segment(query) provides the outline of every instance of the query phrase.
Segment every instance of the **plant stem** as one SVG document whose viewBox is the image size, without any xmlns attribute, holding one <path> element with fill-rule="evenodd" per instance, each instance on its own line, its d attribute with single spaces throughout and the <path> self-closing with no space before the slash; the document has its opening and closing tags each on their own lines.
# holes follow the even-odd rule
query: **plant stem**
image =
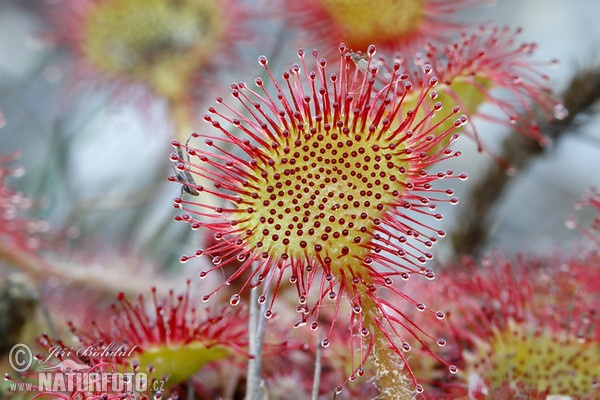
<svg viewBox="0 0 600 400">
<path fill-rule="evenodd" d="M 315 366 L 314 374 L 313 379 L 313 384 L 311 396 L 311 400 L 316 400 L 318 399 L 320 384 L 321 372 L 322 368 L 321 363 L 321 354 L 322 350 L 321 339 L 321 332 L 319 329 L 318 334 L 318 340 L 316 349 Z"/>
<path fill-rule="evenodd" d="M 411 378 L 406 369 L 406 364 L 398 354 L 392 349 L 388 338 L 382 331 L 376 321 L 381 321 L 380 312 L 375 302 L 366 294 L 361 297 L 361 305 L 364 318 L 363 323 L 373 336 L 373 347 L 371 356 L 372 362 L 375 368 L 379 391 L 380 392 L 378 398 L 399 400 L 408 399 L 414 399 L 415 395 L 414 386 Z"/>
<path fill-rule="evenodd" d="M 247 381 L 246 392 L 246 400 L 260 400 L 262 391 L 262 381 L 261 377 L 262 357 L 264 339 L 266 327 L 266 319 L 264 316 L 268 299 L 261 305 L 258 304 L 258 296 L 259 288 L 254 286 L 251 290 L 249 309 L 250 313 L 249 318 L 249 351 L 250 357 L 248 361 Z"/>
</svg>

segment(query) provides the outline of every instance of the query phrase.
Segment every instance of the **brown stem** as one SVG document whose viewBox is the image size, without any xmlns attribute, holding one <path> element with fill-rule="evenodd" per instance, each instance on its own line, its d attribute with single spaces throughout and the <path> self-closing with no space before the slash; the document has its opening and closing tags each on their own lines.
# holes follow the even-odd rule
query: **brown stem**
<svg viewBox="0 0 600 400">
<path fill-rule="evenodd" d="M 487 216 L 505 190 L 512 177 L 508 172 L 504 165 L 494 162 L 488 168 L 482 179 L 475 183 L 470 192 L 470 197 L 467 201 L 468 205 L 459 211 L 451 238 L 456 256 L 469 255 L 477 256 L 481 252 L 489 233 Z M 513 171 L 520 171 L 526 168 L 543 149 L 536 141 L 517 133 L 511 133 L 504 141 L 502 145 L 502 157 L 511 167 Z"/>
</svg>

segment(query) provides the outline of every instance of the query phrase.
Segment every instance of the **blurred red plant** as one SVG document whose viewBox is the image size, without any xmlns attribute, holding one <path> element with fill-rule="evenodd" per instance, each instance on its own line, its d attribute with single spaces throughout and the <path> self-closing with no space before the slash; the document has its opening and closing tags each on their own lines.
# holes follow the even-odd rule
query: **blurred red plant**
<svg viewBox="0 0 600 400">
<path fill-rule="evenodd" d="M 381 51 L 390 54 L 394 51 L 400 51 L 408 55 L 414 54 L 429 42 L 448 43 L 452 36 L 467 28 L 467 24 L 458 22 L 454 14 L 473 6 L 486 3 L 485 0 L 412 0 L 397 1 L 383 0 L 375 2 L 364 0 L 310 0 L 302 2 L 283 1 L 284 11 L 282 15 L 291 26 L 301 29 L 303 33 L 311 43 L 319 43 L 325 48 L 332 48 L 342 41 L 351 49 L 364 52 L 372 43 Z"/>
<path fill-rule="evenodd" d="M 69 66 L 71 91 L 79 86 L 91 86 L 95 88 L 109 88 L 115 98 L 130 101 L 136 97 L 143 103 L 153 97 L 166 101 L 171 120 L 175 123 L 176 137 L 188 137 L 195 120 L 195 108 L 205 97 L 214 81 L 216 73 L 233 64 L 239 59 L 239 43 L 249 41 L 253 37 L 247 23 L 251 16 L 246 6 L 240 0 L 147 0 L 142 6 L 137 0 L 65 0 L 51 7 L 48 13 L 54 22 L 55 31 L 50 34 L 60 44 L 64 44 L 76 55 Z"/>
<path fill-rule="evenodd" d="M 447 350 L 461 368 L 464 385 L 444 384 L 446 398 L 501 399 L 518 396 L 530 399 L 548 399 L 552 396 L 568 396 L 579 399 L 594 399 L 600 395 L 600 296 L 597 283 L 600 276 L 600 250 L 596 226 L 593 222 L 590 227 L 581 228 L 583 235 L 573 248 L 558 250 L 551 256 L 522 255 L 512 259 L 498 254 L 484 258 L 480 266 L 468 258 L 441 274 L 441 291 L 432 297 L 445 299 L 450 311 L 448 320 L 455 342 Z M 585 202 L 578 205 L 588 204 L 600 211 L 597 192 L 591 191 Z"/>
<path fill-rule="evenodd" d="M 538 71 L 537 66 L 545 64 L 530 60 L 538 46 L 532 42 L 519 43 L 520 28 L 512 32 L 508 27 L 482 26 L 477 30 L 463 32 L 460 39 L 448 45 L 431 43 L 425 46 L 425 51 L 416 57 L 411 54 L 398 53 L 396 60 L 415 83 L 423 80 L 422 69 L 423 65 L 431 65 L 438 75 L 441 84 L 436 87 L 440 101 L 457 103 L 470 120 L 477 117 L 504 125 L 543 144 L 547 144 L 547 139 L 540 133 L 535 107 L 539 108 L 546 117 L 561 119 L 567 116 L 567 110 L 552 94 L 552 90 L 547 84 L 548 76 Z M 482 144 L 475 124 L 471 123 L 466 127 L 466 133 L 474 137 L 481 149 Z M 383 61 L 379 61 L 387 71 L 392 72 L 392 66 L 386 65 Z M 493 105 L 496 109 L 481 109 L 484 104 Z M 556 60 L 546 63 L 546 65 L 557 64 Z"/>
<path fill-rule="evenodd" d="M 80 330 L 71 325 L 72 332 L 82 345 L 104 347 L 108 345 L 122 345 L 126 352 L 132 351 L 133 356 L 128 360 L 117 359 L 119 363 L 134 360 L 142 369 L 151 368 L 154 375 L 168 379 L 168 385 L 176 384 L 192 375 L 208 362 L 224 358 L 233 352 L 246 356 L 247 340 L 247 313 L 244 309 L 234 310 L 227 308 L 197 310 L 189 297 L 189 280 L 186 292 L 175 297 L 172 290 L 166 299 L 159 301 L 154 288 L 152 292 L 152 311 L 147 313 L 144 295 L 139 296 L 136 303 L 131 304 L 123 294 L 118 295 L 119 307 L 113 305 L 113 316 L 109 324 L 90 322 L 90 329 Z"/>
<path fill-rule="evenodd" d="M 484 261 L 483 266 L 468 264 L 443 276 L 444 288 L 440 296 L 447 299 L 450 309 L 449 320 L 456 344 L 456 363 L 464 373 L 460 375 L 466 385 L 446 384 L 445 388 L 457 398 L 499 399 L 517 396 L 534 399 L 545 399 L 551 395 L 561 395 L 584 399 L 596 398 L 600 393 L 599 381 L 600 377 L 600 337 L 597 327 L 600 321 L 597 309 L 599 302 L 598 293 L 585 290 L 585 280 L 578 283 L 577 278 L 594 279 L 600 272 L 600 263 L 583 265 L 565 260 L 522 257 L 515 261 L 508 261 L 499 255 Z"/>
<path fill-rule="evenodd" d="M 42 363 L 50 366 L 54 364 L 86 366 L 85 373 L 144 372 L 152 381 L 148 386 L 148 393 L 158 387 L 171 388 L 193 375 L 210 362 L 225 359 L 233 353 L 247 357 L 247 312 L 243 309 L 233 309 L 226 307 L 198 310 L 189 298 L 189 282 L 185 294 L 175 296 L 172 290 L 164 300 L 159 300 L 153 289 L 151 313 L 147 311 L 145 298 L 141 294 L 135 303 L 130 303 L 122 293 L 118 298 L 119 305 L 113 305 L 111 318 L 104 318 L 99 322 L 93 320 L 87 322 L 87 326 L 79 328 L 70 323 L 71 332 L 80 344 L 77 350 L 61 340 L 52 340 L 46 333 L 38 342 L 48 351 L 46 355 L 37 354 L 36 358 Z M 99 385 L 93 385 L 89 388 L 80 385 L 70 389 L 65 386 L 66 392 L 58 392 L 53 388 L 41 388 L 38 397 L 55 396 L 62 398 L 137 398 L 145 393 L 135 393 L 134 389 L 115 384 L 106 388 Z M 271 352 L 285 351 L 287 343 L 274 345 L 268 344 Z M 49 373 L 62 374 L 66 371 L 57 368 Z M 35 378 L 35 373 L 27 372 L 23 378 Z M 159 386 L 152 384 L 157 379 L 163 382 Z M 6 376 L 10 381 L 15 379 Z"/>
<path fill-rule="evenodd" d="M 11 167 L 10 164 L 20 157 L 20 153 L 14 152 L 7 155 L 0 155 L 0 248 L 3 256 L 11 258 L 10 254 L 16 254 L 20 252 L 25 252 L 38 249 L 41 244 L 39 234 L 44 232 L 48 229 L 48 225 L 45 221 L 37 220 L 25 217 L 23 213 L 30 209 L 35 205 L 34 201 L 24 196 L 24 194 L 10 186 L 9 181 L 10 177 L 17 177 L 22 175 L 24 170 L 20 167 Z"/>
<path fill-rule="evenodd" d="M 56 30 L 53 34 L 58 42 L 66 44 L 76 55 L 73 78 L 80 84 L 108 85 L 116 88 L 142 85 L 155 94 L 170 99 L 182 99 L 189 94 L 189 90 L 198 84 L 198 79 L 205 81 L 204 75 L 214 67 L 232 62 L 231 53 L 235 43 L 247 35 L 242 21 L 247 15 L 242 5 L 236 0 L 218 1 L 211 0 L 181 1 L 151 0 L 142 5 L 130 0 L 64 0 L 50 9 L 49 14 L 56 23 Z"/>
</svg>

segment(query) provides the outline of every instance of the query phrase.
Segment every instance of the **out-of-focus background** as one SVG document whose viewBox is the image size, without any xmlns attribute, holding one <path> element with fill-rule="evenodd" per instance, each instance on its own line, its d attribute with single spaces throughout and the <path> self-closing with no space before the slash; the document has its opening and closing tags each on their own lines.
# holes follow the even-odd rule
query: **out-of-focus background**
<svg viewBox="0 0 600 400">
<path fill-rule="evenodd" d="M 505 196 L 499 200 L 492 216 L 493 220 L 491 233 L 487 247 L 541 252 L 552 248 L 559 241 L 572 238 L 574 232 L 565 226 L 565 216 L 573 214 L 573 205 L 591 186 L 600 186 L 600 118 L 592 113 L 582 118 L 577 118 L 576 129 L 571 130 L 525 171 L 520 171 L 518 177 L 511 183 Z M 482 7 L 462 13 L 464 20 L 490 21 L 515 27 L 523 28 L 522 39 L 539 43 L 535 59 L 541 61 L 556 59 L 560 62 L 556 68 L 539 68 L 550 77 L 550 86 L 560 96 L 577 72 L 598 65 L 600 53 L 600 27 L 597 15 L 600 4 L 590 0 L 568 2 L 535 0 L 527 1 L 498 0 L 491 8 Z M 469 174 L 471 180 L 477 179 L 483 163 L 491 162 L 488 158 L 465 151 L 458 161 Z M 493 125 L 479 128 L 486 134 L 499 140 L 507 133 L 504 128 Z M 456 185 L 458 190 L 464 189 L 468 191 L 470 185 Z M 452 224 L 451 213 L 446 213 L 449 217 L 447 223 Z M 463 202 L 460 207 L 469 207 Z"/>
</svg>

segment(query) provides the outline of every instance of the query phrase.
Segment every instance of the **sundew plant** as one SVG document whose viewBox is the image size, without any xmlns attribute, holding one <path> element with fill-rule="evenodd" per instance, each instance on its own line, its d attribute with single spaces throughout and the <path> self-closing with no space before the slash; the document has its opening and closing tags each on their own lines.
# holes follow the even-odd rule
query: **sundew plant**
<svg viewBox="0 0 600 400">
<path fill-rule="evenodd" d="M 243 83 L 235 84 L 231 93 L 252 116 L 247 118 L 221 99 L 216 100 L 234 115 L 229 116 L 211 107 L 204 119 L 226 136 L 221 140 L 210 134 L 192 136 L 204 140 L 205 148 L 186 148 L 190 161 L 179 160 L 176 168 L 215 182 L 213 188 L 183 183 L 195 191 L 208 193 L 228 201 L 230 205 L 216 207 L 181 198 L 175 199 L 175 207 L 187 212 L 175 218 L 190 223 L 193 229 L 213 231 L 218 243 L 195 253 L 210 257 L 213 268 L 199 273 L 201 277 L 231 261 L 242 261 L 236 271 L 222 286 L 248 269 L 253 270 L 242 289 L 264 283 L 259 302 L 265 301 L 272 286 L 273 293 L 264 317 L 270 318 L 277 293 L 285 278 L 295 286 L 298 297 L 299 325 L 309 322 L 313 330 L 319 329 L 320 308 L 327 300 L 336 304 L 332 324 L 321 343 L 326 348 L 342 301 L 350 301 L 350 337 L 358 335 L 359 359 L 352 367 L 353 373 L 363 372 L 365 362 L 372 351 L 382 379 L 390 369 L 402 369 L 406 361 L 401 343 L 391 339 L 403 329 L 422 342 L 414 321 L 409 320 L 379 294 L 389 290 L 425 312 L 425 306 L 413 300 L 392 283 L 394 279 L 408 280 L 412 274 L 434 279 L 434 273 L 423 265 L 433 256 L 428 250 L 444 233 L 415 220 L 419 214 L 436 220 L 435 201 L 454 201 L 451 190 L 441 191 L 432 189 L 432 181 L 452 176 L 452 171 L 427 172 L 437 162 L 456 155 L 445 146 L 438 146 L 466 122 L 458 107 L 452 107 L 438 123 L 431 122 L 434 115 L 443 112 L 443 105 L 435 100 L 437 79 L 429 65 L 424 66 L 424 85 L 414 88 L 398 68 L 379 89 L 376 85 L 378 68 L 369 64 L 376 47 L 368 48 L 366 74 L 359 70 L 344 45 L 340 45 L 340 62 L 331 75 L 326 74 L 327 61 L 313 52 L 314 71 L 307 66 L 304 50 L 297 51 L 302 62 L 283 74 L 283 82 L 279 84 L 268 67 L 266 57 L 259 58 L 277 91 L 276 100 L 267 93 L 261 78 L 254 81 L 260 92 L 255 92 Z M 224 128 L 220 120 L 239 128 L 248 139 L 238 137 Z M 436 129 L 448 119 L 454 120 L 449 128 L 437 134 Z M 406 106 L 405 98 L 417 97 L 415 110 Z M 239 304 L 240 293 L 231 296 L 231 305 Z M 233 154 L 238 149 L 247 156 Z M 229 152 L 222 148 L 239 147 Z M 213 292 L 202 297 L 207 301 Z"/>
<path fill-rule="evenodd" d="M 0 7 L 0 37 L 29 37 L 26 47 L 0 45 L 0 54 L 29 54 L 28 63 L 0 61 L 0 347 L 4 377 L 0 397 L 18 399 L 506 399 L 600 399 L 598 308 L 600 304 L 597 167 L 598 138 L 589 133 L 600 92 L 600 70 L 588 58 L 574 71 L 558 61 L 566 51 L 534 41 L 539 16 L 524 12 L 519 27 L 500 17 L 506 5 L 479 0 L 331 1 L 153 0 L 139 4 L 130 0 L 8 1 Z M 569 137 L 586 143 L 585 149 L 570 153 Z M 580 164 L 587 173 L 566 172 Z M 513 227 L 531 225 L 527 235 Z M 547 163 L 550 175 L 538 172 Z M 531 186 L 550 194 L 532 193 Z"/>
</svg>

